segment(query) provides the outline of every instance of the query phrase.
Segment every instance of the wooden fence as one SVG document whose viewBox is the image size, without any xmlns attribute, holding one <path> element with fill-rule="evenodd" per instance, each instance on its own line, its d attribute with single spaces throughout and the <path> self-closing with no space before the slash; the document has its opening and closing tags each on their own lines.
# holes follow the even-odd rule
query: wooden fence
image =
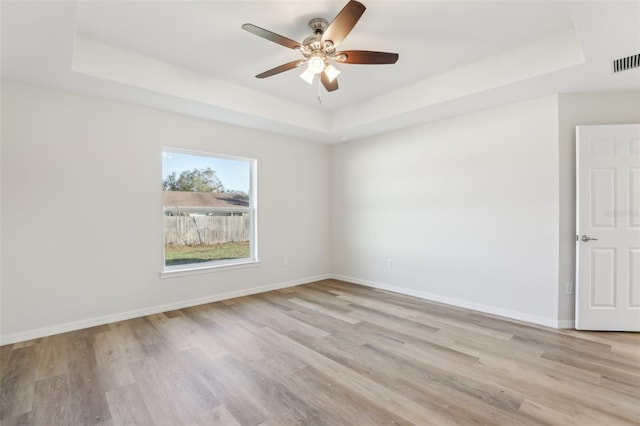
<svg viewBox="0 0 640 426">
<path fill-rule="evenodd" d="M 249 232 L 250 224 L 249 215 L 245 215 L 237 216 L 164 216 L 165 245 L 207 245 L 230 242 L 245 241 L 249 241 Z"/>
</svg>

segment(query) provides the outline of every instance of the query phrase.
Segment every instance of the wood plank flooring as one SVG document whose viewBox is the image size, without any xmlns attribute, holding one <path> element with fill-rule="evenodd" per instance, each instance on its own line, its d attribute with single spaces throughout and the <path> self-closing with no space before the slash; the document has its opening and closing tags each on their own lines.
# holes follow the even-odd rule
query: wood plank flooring
<svg viewBox="0 0 640 426">
<path fill-rule="evenodd" d="M 526 325 L 414 298 L 337 281 L 326 281 L 159 314 L 1 347 L 0 419 L 3 425 L 447 425 L 536 425 L 640 425 L 640 334 L 561 331 Z"/>
</svg>

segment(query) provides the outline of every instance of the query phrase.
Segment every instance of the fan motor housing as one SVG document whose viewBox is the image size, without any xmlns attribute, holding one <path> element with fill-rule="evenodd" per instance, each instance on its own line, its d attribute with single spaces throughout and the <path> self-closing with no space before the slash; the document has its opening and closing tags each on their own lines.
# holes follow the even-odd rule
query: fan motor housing
<svg viewBox="0 0 640 426">
<path fill-rule="evenodd" d="M 322 18 L 313 18 L 308 23 L 309 27 L 313 30 L 314 34 L 319 34 L 321 35 L 325 30 L 328 25 L 328 21 L 326 19 Z"/>
<path fill-rule="evenodd" d="M 307 49 L 303 49 L 304 56 L 308 57 L 312 52 L 323 51 L 328 54 L 332 53 L 333 43 L 329 40 L 322 42 L 322 36 L 328 25 L 328 21 L 323 18 L 313 18 L 308 22 L 309 27 L 313 30 L 314 34 L 306 38 L 301 44 Z"/>
<path fill-rule="evenodd" d="M 308 48 L 310 51 L 321 50 L 322 46 L 321 40 L 321 36 L 320 34 L 316 34 L 308 37 L 303 41 L 302 45 Z"/>
</svg>

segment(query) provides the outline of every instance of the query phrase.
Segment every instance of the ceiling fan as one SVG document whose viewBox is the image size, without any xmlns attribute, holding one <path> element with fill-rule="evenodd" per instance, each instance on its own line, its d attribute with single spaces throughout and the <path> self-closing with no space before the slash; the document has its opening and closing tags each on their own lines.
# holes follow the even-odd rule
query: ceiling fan
<svg viewBox="0 0 640 426">
<path fill-rule="evenodd" d="M 324 18 L 314 18 L 309 21 L 313 34 L 300 43 L 288 38 L 248 23 L 241 25 L 243 29 L 261 37 L 301 53 L 304 58 L 278 66 L 255 76 L 259 78 L 266 78 L 307 64 L 306 69 L 300 77 L 312 85 L 316 75 L 320 75 L 320 80 L 328 92 L 338 90 L 337 76 L 341 72 L 333 66 L 332 62 L 351 64 L 395 64 L 400 56 L 396 53 L 356 50 L 336 51 L 337 47 L 351 31 L 366 9 L 363 4 L 355 0 L 351 0 L 338 14 L 330 24 Z"/>
</svg>

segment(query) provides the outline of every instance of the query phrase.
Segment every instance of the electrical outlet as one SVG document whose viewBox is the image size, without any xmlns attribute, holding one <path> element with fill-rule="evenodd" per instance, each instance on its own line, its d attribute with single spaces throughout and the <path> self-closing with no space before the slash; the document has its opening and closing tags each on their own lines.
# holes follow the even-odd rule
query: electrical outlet
<svg viewBox="0 0 640 426">
<path fill-rule="evenodd" d="M 288 267 L 289 265 L 289 261 L 288 257 L 283 257 L 282 264 L 284 267 Z"/>
<path fill-rule="evenodd" d="M 386 262 L 386 268 L 388 269 L 392 269 L 393 265 L 392 259 L 387 259 Z"/>
<path fill-rule="evenodd" d="M 565 283 L 565 294 L 573 294 L 573 284 L 569 282 Z"/>
</svg>

